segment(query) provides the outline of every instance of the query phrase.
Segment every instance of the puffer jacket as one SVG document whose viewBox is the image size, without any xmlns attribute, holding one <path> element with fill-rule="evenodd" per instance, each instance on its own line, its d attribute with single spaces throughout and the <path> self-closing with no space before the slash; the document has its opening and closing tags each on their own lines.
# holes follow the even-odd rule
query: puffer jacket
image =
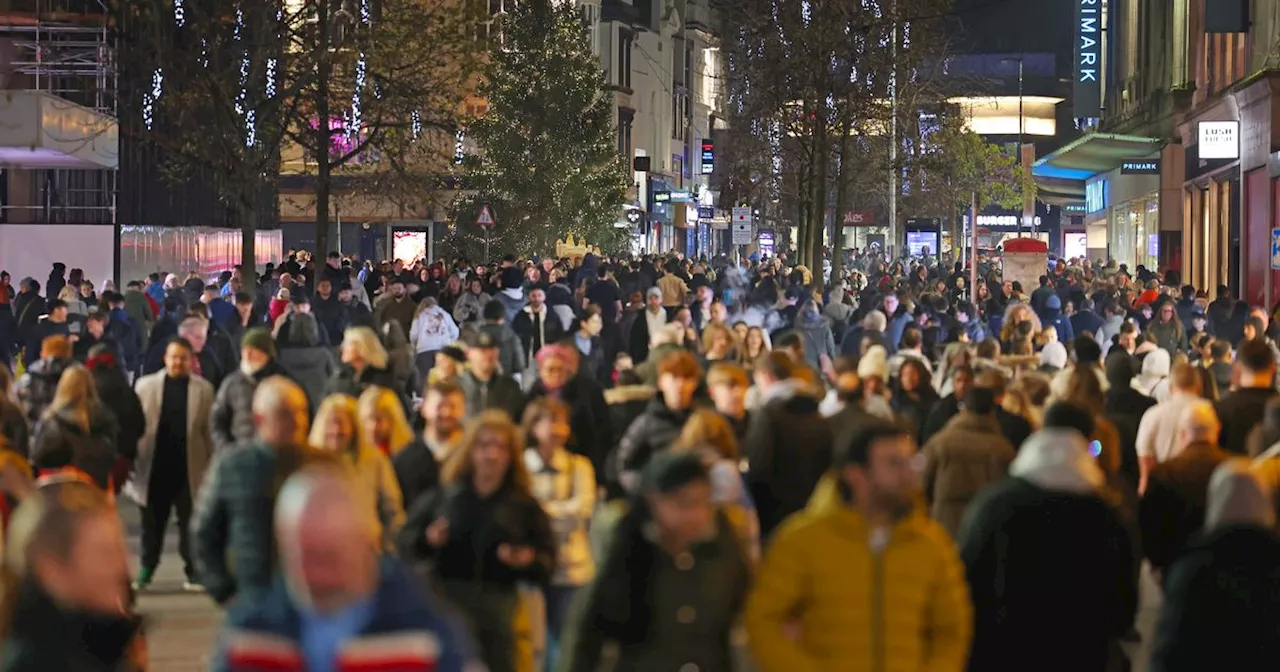
<svg viewBox="0 0 1280 672">
<path fill-rule="evenodd" d="M 625 430 L 616 451 L 611 457 L 607 472 L 614 484 L 621 484 L 624 490 L 633 492 L 639 481 L 639 473 L 655 455 L 668 449 L 679 435 L 692 410 L 674 411 L 666 406 L 662 397 L 658 395 L 651 400 L 644 413 L 637 417 Z"/>
<path fill-rule="evenodd" d="M 749 460 L 747 483 L 758 513 L 762 538 L 768 539 L 773 531 L 787 516 L 804 509 L 822 475 L 830 468 L 834 441 L 831 425 L 819 412 L 819 399 L 797 379 L 790 379 L 779 383 L 766 394 L 760 407 L 752 412 L 743 442 L 743 453 Z"/>
<path fill-rule="evenodd" d="M 285 370 L 273 359 L 258 372 L 251 376 L 239 370 L 227 377 L 218 390 L 211 414 L 215 455 L 220 456 L 253 439 L 256 432 L 253 421 L 252 406 L 253 396 L 260 382 L 270 377 L 278 375 L 287 375 Z"/>
<path fill-rule="evenodd" d="M 930 503 L 930 515 L 955 538 L 958 533 L 963 516 L 969 505 L 982 489 L 1006 476 L 1010 464 L 1016 456 L 1016 450 L 1004 436 L 999 423 L 994 414 L 984 416 L 962 411 L 925 444 L 926 467 L 923 480 L 925 495 Z"/>
<path fill-rule="evenodd" d="M 1189 348 L 1186 331 L 1181 325 L 1173 320 L 1163 323 L 1154 320 L 1147 326 L 1146 333 L 1148 339 L 1153 341 L 1161 348 L 1171 353 L 1182 352 L 1187 352 Z"/>
<path fill-rule="evenodd" d="M 810 367 L 816 370 L 822 370 L 821 358 L 824 354 L 828 360 L 835 360 L 836 352 L 831 320 L 816 312 L 810 313 L 802 312 L 797 316 L 795 327 L 803 339 L 806 362 Z"/>
<path fill-rule="evenodd" d="M 483 320 L 483 311 L 485 306 L 493 300 L 492 296 L 484 292 L 476 294 L 467 290 L 459 297 L 454 306 L 452 314 L 456 322 L 460 325 L 471 322 L 479 322 Z"/>
<path fill-rule="evenodd" d="M 762 669 L 855 672 L 917 672 L 924 670 L 955 672 L 964 669 L 972 633 L 972 612 L 962 564 L 945 530 L 917 509 L 899 520 L 884 538 L 883 548 L 872 548 L 872 534 L 860 512 L 844 503 L 833 477 L 826 476 L 805 511 L 791 518 L 777 531 L 756 576 L 756 584 L 748 600 L 745 616 L 750 645 Z M 786 625 L 799 621 L 798 634 L 790 634 Z"/>
<path fill-rule="evenodd" d="M 36 429 L 31 449 L 30 462 L 35 471 L 54 470 L 73 467 L 89 475 L 98 486 L 106 489 L 110 484 L 111 471 L 117 456 L 118 421 L 108 407 L 101 406 L 90 416 L 89 431 L 85 432 L 71 417 L 59 415 L 43 419 Z"/>
</svg>

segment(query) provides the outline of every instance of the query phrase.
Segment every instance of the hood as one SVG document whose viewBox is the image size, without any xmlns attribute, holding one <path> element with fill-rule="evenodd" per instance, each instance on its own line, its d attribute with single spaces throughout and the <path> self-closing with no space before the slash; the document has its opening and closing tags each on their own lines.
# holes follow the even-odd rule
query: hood
<svg viewBox="0 0 1280 672">
<path fill-rule="evenodd" d="M 1097 492 L 1105 483 L 1105 475 L 1088 452 L 1088 445 L 1084 437 L 1074 430 L 1054 429 L 1044 429 L 1034 434 L 1024 442 L 1009 470 L 1011 476 L 1022 478 L 1046 490 L 1076 494 L 1092 494 Z"/>
<path fill-rule="evenodd" d="M 522 287 L 518 286 L 503 289 L 500 294 L 508 299 L 515 301 L 524 301 L 524 291 Z"/>
<path fill-rule="evenodd" d="M 1142 371 L 1133 381 L 1134 388 L 1145 394 L 1150 395 L 1158 383 L 1168 377 L 1170 370 L 1170 357 L 1169 352 L 1161 348 L 1157 348 L 1147 353 L 1142 362 Z"/>
<path fill-rule="evenodd" d="M 1058 370 L 1065 368 L 1067 364 L 1068 358 L 1067 352 L 1065 346 L 1060 342 L 1053 342 L 1045 345 L 1041 353 L 1040 364 L 1050 366 Z"/>
<path fill-rule="evenodd" d="M 1248 460 L 1232 459 L 1220 464 L 1211 477 L 1207 495 L 1205 529 L 1210 530 L 1233 526 L 1251 526 L 1270 528 L 1275 525 L 1275 510 L 1270 489 L 1255 472 L 1250 471 Z"/>
</svg>

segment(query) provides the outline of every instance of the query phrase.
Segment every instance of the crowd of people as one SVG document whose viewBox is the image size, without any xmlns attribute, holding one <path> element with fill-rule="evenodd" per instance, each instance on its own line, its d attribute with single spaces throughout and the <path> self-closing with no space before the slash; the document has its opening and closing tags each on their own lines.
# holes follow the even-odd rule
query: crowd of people
<svg viewBox="0 0 1280 672">
<path fill-rule="evenodd" d="M 4 531 L 0 670 L 145 670 L 145 624 L 133 597 L 152 588 L 170 520 L 175 517 L 186 591 L 203 592 L 227 611 L 212 669 L 422 670 L 707 672 L 741 670 L 1060 671 L 1270 669 L 1280 649 L 1280 546 L 1273 493 L 1280 482 L 1277 312 L 1236 300 L 1224 286 L 1211 298 L 1171 274 L 1078 260 L 1053 260 L 1030 292 L 983 259 L 972 292 L 963 265 L 862 253 L 813 270 L 780 258 L 599 257 L 372 263 L 293 251 L 262 275 L 240 267 L 213 279 L 155 274 L 117 288 L 56 263 L 46 283 L 0 274 L 0 507 Z M 141 510 L 141 550 L 132 575 L 116 497 Z"/>
</svg>

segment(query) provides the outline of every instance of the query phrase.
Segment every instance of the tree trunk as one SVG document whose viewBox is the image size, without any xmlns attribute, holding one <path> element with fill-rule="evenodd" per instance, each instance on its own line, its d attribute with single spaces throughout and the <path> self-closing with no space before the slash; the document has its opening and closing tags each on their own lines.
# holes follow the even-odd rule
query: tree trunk
<svg viewBox="0 0 1280 672">
<path fill-rule="evenodd" d="M 839 162 L 837 171 L 835 201 L 833 212 L 832 243 L 832 272 L 831 277 L 833 281 L 838 278 L 843 266 L 843 214 L 848 206 L 848 196 L 846 162 L 846 158 L 848 151 L 848 139 L 852 125 L 846 122 L 842 126 L 839 147 Z"/>
<path fill-rule="evenodd" d="M 809 242 L 809 261 L 807 265 L 816 281 L 820 282 L 822 275 L 822 263 L 824 247 L 824 233 L 826 229 L 826 221 L 830 149 L 826 126 L 822 120 L 826 117 L 825 105 L 820 113 L 819 120 L 816 124 L 816 151 L 815 155 L 816 175 L 813 181 L 813 198 L 815 217 L 811 227 L 811 238 Z"/>
<path fill-rule="evenodd" d="M 314 252 L 319 264 L 323 262 L 329 250 L 329 211 L 331 168 L 331 158 L 330 153 L 332 132 L 330 128 L 330 110 L 329 99 L 332 65 L 330 54 L 330 27 L 328 23 L 329 3 L 320 1 L 316 6 L 318 39 L 315 52 L 317 56 L 317 80 L 315 96 L 316 127 L 315 152 L 317 167 L 315 190 L 315 218 L 316 248 Z"/>
<path fill-rule="evenodd" d="M 255 278 L 257 273 L 256 252 L 257 214 L 257 209 L 251 205 L 247 206 L 241 205 L 239 216 L 241 233 L 241 264 L 245 270 L 247 284 L 250 280 L 248 274 L 253 273 Z"/>
</svg>

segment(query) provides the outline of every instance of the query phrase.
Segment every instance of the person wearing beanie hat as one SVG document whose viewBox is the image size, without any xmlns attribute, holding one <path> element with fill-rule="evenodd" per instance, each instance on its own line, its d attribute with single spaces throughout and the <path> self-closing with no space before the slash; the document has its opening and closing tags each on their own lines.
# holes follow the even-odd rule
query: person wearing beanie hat
<svg viewBox="0 0 1280 672">
<path fill-rule="evenodd" d="M 1055 374 L 1065 368 L 1068 362 L 1068 358 L 1066 347 L 1060 342 L 1056 342 L 1047 343 L 1041 353 L 1039 371 L 1049 374 Z"/>
<path fill-rule="evenodd" d="M 1280 539 L 1275 532 L 1275 511 L 1272 490 L 1244 460 L 1230 460 L 1217 467 L 1209 482 L 1205 527 L 1168 569 L 1164 581 L 1165 597 L 1156 631 L 1149 670 L 1164 672 L 1264 669 L 1280 654 L 1280 632 L 1273 626 L 1280 617 L 1280 581 L 1274 569 L 1280 562 Z"/>
<path fill-rule="evenodd" d="M 1036 669 L 1057 672 L 1107 669 L 1115 641 L 1126 635 L 1133 626 L 1138 600 L 1139 549 L 1123 517 L 1106 492 L 1106 477 L 1093 456 L 1084 433 L 1064 425 L 1092 422 L 1089 413 L 1051 407 L 1045 416 L 1073 415 L 1076 419 L 1038 432 L 1025 441 L 1009 469 L 1009 476 L 985 489 L 971 505 L 957 542 L 965 565 L 974 612 L 975 635 L 969 665 L 972 670 L 1008 670 L 1025 668 L 1027 660 L 1037 660 Z M 1077 561 L 1083 556 L 1091 559 L 1086 565 Z"/>
<path fill-rule="evenodd" d="M 884 346 L 876 345 L 867 349 L 859 361 L 856 372 L 863 385 L 863 407 L 869 413 L 884 420 L 892 420 L 894 416 L 889 400 L 890 391 L 888 386 L 889 374 L 888 355 Z"/>
<path fill-rule="evenodd" d="M 682 666 L 704 670 L 730 670 L 736 655 L 730 642 L 750 580 L 750 568 L 729 519 L 712 504 L 710 476 L 699 453 L 667 451 L 655 456 L 641 472 L 638 496 L 619 506 L 626 508 L 605 545 L 597 555 L 597 575 L 577 601 L 582 608 L 572 611 L 563 631 L 560 670 L 595 670 L 607 647 L 616 647 L 617 670 L 634 671 L 677 669 Z M 672 596 L 676 601 L 667 603 L 662 596 Z"/>
<path fill-rule="evenodd" d="M 211 424 L 212 436 L 217 454 L 222 454 L 252 440 L 255 435 L 252 408 L 253 395 L 262 381 L 277 375 L 289 377 L 277 361 L 277 350 L 275 341 L 270 331 L 264 327 L 255 327 L 246 331 L 241 340 L 239 369 L 227 376 L 219 388 L 211 413 Z"/>
</svg>

